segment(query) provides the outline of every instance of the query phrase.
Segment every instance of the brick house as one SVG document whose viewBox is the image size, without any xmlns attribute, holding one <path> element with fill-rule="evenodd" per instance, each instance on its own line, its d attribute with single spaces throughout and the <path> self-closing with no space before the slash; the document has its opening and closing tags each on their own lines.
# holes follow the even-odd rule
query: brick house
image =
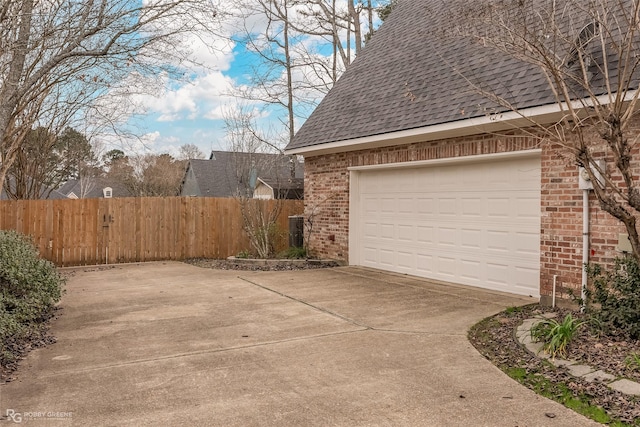
<svg viewBox="0 0 640 427">
<path fill-rule="evenodd" d="M 429 30 L 443 18 L 431 0 L 401 0 L 391 15 L 297 133 L 285 152 L 305 156 L 305 214 L 314 223 L 309 246 L 317 255 L 346 261 L 353 264 L 541 298 L 541 303 L 549 304 L 554 281 L 559 297 L 567 298 L 569 292 L 580 294 L 583 267 L 583 198 L 586 193 L 590 218 L 589 261 L 609 263 L 624 250 L 624 226 L 600 209 L 592 193 L 579 189 L 579 170 L 573 159 L 558 146 L 524 128 L 523 114 L 541 123 L 555 123 L 561 115 L 545 77 L 532 66 L 461 39 L 444 39 Z M 500 108 L 477 91 L 471 90 L 464 76 L 470 76 L 519 107 L 519 114 Z"/>
</svg>

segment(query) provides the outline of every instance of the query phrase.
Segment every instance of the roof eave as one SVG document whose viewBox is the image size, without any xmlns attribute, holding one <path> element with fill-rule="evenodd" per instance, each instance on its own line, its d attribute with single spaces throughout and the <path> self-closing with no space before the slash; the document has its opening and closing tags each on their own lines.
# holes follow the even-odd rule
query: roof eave
<svg viewBox="0 0 640 427">
<path fill-rule="evenodd" d="M 416 128 L 332 142 L 285 150 L 285 154 L 294 155 L 314 156 L 400 145 L 421 142 L 425 142 L 488 133 L 499 132 L 534 126 L 535 124 L 546 125 L 559 122 L 567 114 L 565 105 L 554 103 L 516 111 L 512 111 Z M 594 103 L 591 99 L 573 101 L 573 109 L 582 109 Z M 598 103 L 603 104 L 608 103 L 609 95 L 603 95 L 598 98 Z M 626 92 L 625 100 L 629 100 L 636 96 L 635 90 Z"/>
</svg>

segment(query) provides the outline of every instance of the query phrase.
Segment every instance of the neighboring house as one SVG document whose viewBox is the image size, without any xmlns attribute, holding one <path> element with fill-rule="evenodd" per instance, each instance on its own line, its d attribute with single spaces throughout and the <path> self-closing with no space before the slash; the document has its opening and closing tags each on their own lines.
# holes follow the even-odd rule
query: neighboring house
<svg viewBox="0 0 640 427">
<path fill-rule="evenodd" d="M 582 269 L 582 192 L 578 185 L 578 168 L 571 159 L 558 154 L 558 147 L 516 129 L 524 124 L 519 115 L 501 109 L 470 88 L 464 72 L 481 82 L 493 82 L 497 93 L 512 101 L 522 112 L 548 124 L 559 119 L 558 107 L 543 75 L 531 66 L 462 40 L 447 41 L 438 36 L 436 21 L 442 18 L 429 0 L 402 0 L 297 133 L 285 152 L 305 157 L 305 212 L 314 225 L 309 246 L 318 256 L 344 260 L 349 263 L 440 280 L 536 297 L 549 304 L 554 282 L 566 298 L 568 289 L 579 295 Z M 590 261 L 609 262 L 623 251 L 624 227 L 600 209 L 591 195 L 592 226 Z"/>
<path fill-rule="evenodd" d="M 70 179 L 56 191 L 63 194 L 66 198 L 72 199 L 89 198 L 105 198 L 132 197 L 131 192 L 123 185 L 117 182 L 112 182 L 103 178 L 97 177 L 84 180 Z"/>
<path fill-rule="evenodd" d="M 304 199 L 304 179 L 300 178 L 292 178 L 280 180 L 277 180 L 258 177 L 253 196 L 254 198 L 263 199 Z"/>
<path fill-rule="evenodd" d="M 209 159 L 194 159 L 190 160 L 186 169 L 180 192 L 180 196 L 217 197 L 233 197 L 237 196 L 254 197 L 254 191 L 260 182 L 274 190 L 271 197 L 290 198 L 290 194 L 301 195 L 301 182 L 304 176 L 304 163 L 299 160 L 297 156 L 285 156 L 276 154 L 212 151 Z M 266 189 L 262 194 L 266 195 L 270 191 Z"/>
<path fill-rule="evenodd" d="M 40 195 L 39 199 L 63 199 L 66 197 L 64 195 L 55 189 L 50 188 L 42 185 L 40 187 Z M 15 190 L 15 182 L 12 176 L 7 175 L 5 181 L 5 186 L 9 186 L 9 188 Z M 0 200 L 9 200 L 11 199 L 6 192 L 4 188 L 0 188 Z"/>
</svg>

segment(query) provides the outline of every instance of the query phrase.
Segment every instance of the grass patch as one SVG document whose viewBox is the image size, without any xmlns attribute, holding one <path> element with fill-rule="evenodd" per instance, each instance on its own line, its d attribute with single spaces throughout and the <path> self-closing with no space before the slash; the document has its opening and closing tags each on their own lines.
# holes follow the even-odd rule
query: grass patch
<svg viewBox="0 0 640 427">
<path fill-rule="evenodd" d="M 603 408 L 591 404 L 588 397 L 582 395 L 576 396 L 570 388 L 566 384 L 556 383 L 546 378 L 543 374 L 528 372 L 526 368 L 519 367 L 503 369 L 505 373 L 515 380 L 533 390 L 540 395 L 563 404 L 565 406 L 599 423 L 620 426 L 633 426 L 612 419 Z M 609 423 L 615 422 L 615 425 Z"/>
<path fill-rule="evenodd" d="M 279 259 L 280 258 L 289 259 L 303 259 L 307 258 L 307 253 L 305 248 L 303 247 L 289 247 L 288 249 L 278 254 Z"/>
<path fill-rule="evenodd" d="M 566 369 L 556 367 L 547 361 L 539 358 L 525 350 L 515 339 L 515 329 L 525 320 L 542 313 L 538 304 L 519 307 L 511 307 L 494 316 L 484 319 L 469 329 L 468 339 L 480 353 L 513 379 L 543 396 L 562 404 L 578 413 L 599 423 L 617 427 L 640 427 L 640 417 L 634 416 L 636 412 L 632 408 L 640 402 L 633 396 L 621 397 L 604 384 L 587 383 L 582 379 L 571 376 Z M 630 356 L 626 363 L 634 367 L 640 357 Z M 574 322 L 566 321 L 574 326 Z M 564 322 L 557 322 L 560 326 Z"/>
</svg>

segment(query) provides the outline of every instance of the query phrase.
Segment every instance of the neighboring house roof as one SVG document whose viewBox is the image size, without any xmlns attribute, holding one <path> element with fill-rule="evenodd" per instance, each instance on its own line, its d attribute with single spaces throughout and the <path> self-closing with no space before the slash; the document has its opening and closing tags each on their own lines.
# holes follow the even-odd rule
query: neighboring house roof
<svg viewBox="0 0 640 427">
<path fill-rule="evenodd" d="M 555 104 L 555 99 L 547 81 L 540 70 L 529 64 L 474 43 L 468 38 L 443 37 L 444 20 L 448 19 L 447 6 L 454 7 L 468 0 L 453 0 L 446 2 L 427 0 L 400 0 L 389 17 L 299 130 L 287 148 L 287 153 L 304 153 L 306 148 L 338 141 L 344 141 L 445 124 L 455 126 L 457 122 L 474 118 L 486 118 L 488 115 L 509 110 L 490 101 L 477 90 L 473 90 L 468 79 L 482 85 L 484 89 L 508 100 L 519 109 L 523 109 Z"/>
<path fill-rule="evenodd" d="M 117 182 L 113 182 L 98 176 L 97 178 L 90 178 L 88 182 L 81 182 L 81 180 L 74 179 L 70 179 L 58 189 L 58 192 L 62 193 L 65 198 L 104 198 L 103 189 L 107 187 L 112 188 L 112 197 L 132 197 L 131 192 L 123 185 Z"/>
<path fill-rule="evenodd" d="M 258 185 L 262 184 L 270 188 L 273 192 L 273 196 L 278 199 L 303 199 L 304 193 L 304 179 L 300 178 L 293 178 L 281 180 L 257 177 Z"/>
<path fill-rule="evenodd" d="M 52 189 L 43 185 L 42 185 L 40 189 L 40 199 L 66 199 L 65 195 L 55 189 Z M 7 175 L 5 179 L 5 185 L 11 186 L 9 187 L 14 189 L 15 183 L 13 176 Z M 0 191 L 0 200 L 9 200 L 11 199 L 6 193 L 5 189 L 3 187 Z"/>
<path fill-rule="evenodd" d="M 247 191 L 251 191 L 255 186 L 258 177 L 269 180 L 285 182 L 291 178 L 291 162 L 293 162 L 294 172 L 294 178 L 302 179 L 304 175 L 304 164 L 294 156 L 285 156 L 277 154 L 213 151 L 209 159 L 194 159 L 190 160 L 186 170 L 181 189 L 181 196 L 226 197 L 231 197 Z"/>
</svg>

